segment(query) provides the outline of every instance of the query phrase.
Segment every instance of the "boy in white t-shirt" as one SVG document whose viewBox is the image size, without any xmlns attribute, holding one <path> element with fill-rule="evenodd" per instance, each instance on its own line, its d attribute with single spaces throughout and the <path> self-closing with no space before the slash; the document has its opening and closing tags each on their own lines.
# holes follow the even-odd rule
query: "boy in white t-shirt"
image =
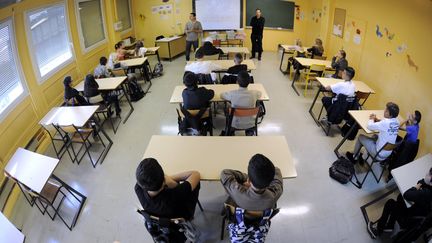
<svg viewBox="0 0 432 243">
<path fill-rule="evenodd" d="M 371 137 L 364 135 L 360 135 L 356 143 L 355 148 L 353 153 L 347 152 L 346 155 L 347 158 L 354 163 L 358 161 L 362 162 L 363 159 L 361 155 L 360 150 L 363 146 L 371 156 L 375 156 L 380 149 L 387 143 L 392 143 L 393 145 L 396 141 L 400 124 L 397 118 L 399 114 L 399 109 L 398 105 L 392 102 L 386 103 L 386 108 L 384 114 L 384 119 L 381 120 L 376 117 L 376 114 L 371 114 L 370 117 L 367 128 L 370 130 L 379 132 L 379 134 Z M 385 160 L 391 153 L 391 151 L 385 151 L 383 150 L 378 154 L 377 159 L 381 161 Z"/>
<path fill-rule="evenodd" d="M 351 97 L 355 96 L 355 85 L 352 81 L 352 80 L 355 75 L 355 70 L 351 67 L 347 67 L 343 72 L 342 76 L 343 80 L 346 80 L 343 82 L 339 82 L 335 84 L 328 86 L 325 87 L 326 90 L 331 92 L 336 96 L 340 94 L 343 94 L 349 97 Z M 326 97 L 326 96 L 322 98 L 322 102 L 326 110 L 328 110 L 328 109 L 333 102 L 334 97 Z"/>
</svg>

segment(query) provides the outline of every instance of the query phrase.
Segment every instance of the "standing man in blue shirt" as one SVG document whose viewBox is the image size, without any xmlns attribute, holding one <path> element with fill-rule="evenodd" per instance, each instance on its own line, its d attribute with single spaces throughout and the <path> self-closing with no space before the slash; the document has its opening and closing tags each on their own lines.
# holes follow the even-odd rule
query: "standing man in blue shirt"
<svg viewBox="0 0 432 243">
<path fill-rule="evenodd" d="M 256 9 L 256 16 L 252 17 L 250 22 L 250 26 L 252 27 L 251 39 L 252 45 L 252 53 L 251 58 L 255 58 L 255 53 L 258 52 L 258 59 L 260 62 L 261 58 L 263 49 L 262 47 L 263 31 L 265 23 L 265 18 L 261 16 L 261 11 L 260 9 Z"/>
<path fill-rule="evenodd" d="M 190 18 L 189 16 L 190 21 L 186 24 L 185 28 L 186 40 L 186 60 L 189 61 L 190 59 L 190 53 L 192 45 L 194 47 L 194 51 L 196 51 L 198 47 L 198 40 L 199 36 L 203 31 L 202 26 L 200 22 L 196 20 L 196 14 L 194 13 L 190 13 Z"/>
</svg>

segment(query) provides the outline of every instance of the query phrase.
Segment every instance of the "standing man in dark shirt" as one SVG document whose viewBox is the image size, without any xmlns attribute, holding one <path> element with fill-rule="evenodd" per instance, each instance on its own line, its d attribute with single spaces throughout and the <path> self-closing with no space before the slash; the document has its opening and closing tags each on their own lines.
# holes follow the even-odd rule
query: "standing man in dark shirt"
<svg viewBox="0 0 432 243">
<path fill-rule="evenodd" d="M 263 31 L 265 23 L 265 18 L 261 16 L 261 11 L 260 9 L 256 9 L 256 16 L 252 17 L 250 22 L 250 26 L 252 27 L 251 39 L 252 45 L 252 54 L 251 58 L 255 58 L 255 53 L 258 52 L 258 60 L 261 60 L 262 50 L 263 52 L 262 43 L 263 35 Z"/>
</svg>

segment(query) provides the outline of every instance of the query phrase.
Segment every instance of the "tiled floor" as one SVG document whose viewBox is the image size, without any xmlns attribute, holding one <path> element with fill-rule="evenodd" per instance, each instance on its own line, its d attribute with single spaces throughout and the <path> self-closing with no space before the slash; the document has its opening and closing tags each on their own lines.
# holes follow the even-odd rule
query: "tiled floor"
<svg viewBox="0 0 432 243">
<path fill-rule="evenodd" d="M 257 64 L 257 70 L 253 71 L 255 81 L 263 83 L 270 97 L 270 101 L 266 102 L 267 114 L 259 129 L 260 135 L 284 135 L 293 154 L 298 176 L 294 179 L 284 180 L 284 192 L 278 203 L 282 211 L 274 219 L 266 242 L 371 242 L 359 207 L 387 189 L 385 183 L 377 184 L 370 178 L 360 191 L 352 185 L 341 185 L 328 177 L 328 168 L 336 158 L 332 151 L 341 138 L 337 130 L 332 137 L 326 137 L 307 112 L 314 92 L 307 97 L 297 96 L 290 87 L 290 80 L 278 70 L 280 57 L 276 52 L 264 53 L 263 60 Z M 151 242 L 151 238 L 145 229 L 142 219 L 135 211 L 139 204 L 133 189 L 135 182 L 135 168 L 142 157 L 150 137 L 154 134 L 176 135 L 177 129 L 176 105 L 169 104 L 169 99 L 175 85 L 180 85 L 185 62 L 182 56 L 171 63 L 164 62 L 165 75 L 154 80 L 150 93 L 134 105 L 136 110 L 125 124 L 121 124 L 116 136 L 107 128 L 114 142 L 113 146 L 103 164 L 93 169 L 88 161 L 83 161 L 79 166 L 73 164 L 64 157 L 55 174 L 89 197 L 75 228 L 70 232 L 59 220 L 51 221 L 46 215 L 42 216 L 36 208 L 31 208 L 25 200 L 21 198 L 15 211 L 13 221 L 27 236 L 27 242 L 111 242 L 118 241 L 123 243 L 136 242 Z M 221 219 L 219 213 L 225 196 L 222 188 L 218 182 L 203 182 L 199 198 L 206 212 L 196 211 L 195 221 L 202 233 L 202 242 L 219 242 L 219 236 Z M 220 129 L 224 119 L 219 115 L 216 122 Z M 341 150 L 352 149 L 353 143 L 347 143 Z M 379 211 L 371 210 L 372 219 L 376 219 Z M 218 129 L 214 134 L 220 134 Z"/>
</svg>

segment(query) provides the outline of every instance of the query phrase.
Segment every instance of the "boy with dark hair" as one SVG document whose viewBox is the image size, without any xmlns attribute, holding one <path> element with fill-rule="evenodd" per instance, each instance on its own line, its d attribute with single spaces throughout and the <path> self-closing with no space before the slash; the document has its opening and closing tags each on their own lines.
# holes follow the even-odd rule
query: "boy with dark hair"
<svg viewBox="0 0 432 243">
<path fill-rule="evenodd" d="M 405 140 L 407 142 L 414 143 L 417 141 L 419 132 L 419 124 L 421 120 L 421 115 L 420 111 L 416 110 L 415 110 L 414 114 L 408 114 L 408 119 L 401 123 L 400 128 L 402 130 L 406 131 Z"/>
<path fill-rule="evenodd" d="M 75 105 L 89 105 L 89 104 L 84 97 L 83 98 L 75 88 L 71 87 L 72 80 L 71 76 L 66 76 L 64 79 L 63 83 L 64 85 L 64 98 L 65 102 L 73 98 L 79 103 L 77 104 L 72 104 Z"/>
<path fill-rule="evenodd" d="M 283 191 L 283 183 L 280 169 L 274 166 L 273 164 L 268 158 L 261 154 L 256 154 L 249 160 L 248 170 L 248 174 L 246 174 L 236 170 L 224 169 L 221 173 L 221 182 L 229 196 L 228 203 L 233 204 L 246 210 L 264 210 L 274 208 Z"/>
<path fill-rule="evenodd" d="M 196 53 L 201 53 L 205 56 L 215 55 L 218 54 L 224 54 L 224 53 L 221 49 L 217 48 L 213 45 L 213 39 L 210 37 L 208 37 L 204 39 L 203 44 L 200 48 L 197 49 Z"/>
<path fill-rule="evenodd" d="M 203 60 L 204 54 L 201 52 L 197 52 L 195 55 L 196 61 L 189 63 L 185 66 L 185 71 L 189 71 L 194 73 L 197 74 L 208 74 L 210 75 L 213 82 L 215 82 L 217 77 L 216 73 L 214 73 L 214 71 L 220 69 L 221 67 L 213 62 L 209 61 Z"/>
<path fill-rule="evenodd" d="M 110 72 L 106 66 L 107 62 L 108 61 L 106 57 L 102 56 L 100 59 L 100 64 L 95 68 L 94 73 L 94 77 L 97 78 L 106 78 L 112 76 L 111 72 Z"/>
<path fill-rule="evenodd" d="M 375 156 L 382 147 L 389 143 L 394 144 L 398 135 L 399 123 L 398 117 L 399 113 L 399 109 L 398 105 L 392 102 L 387 102 L 384 114 L 384 119 L 381 120 L 377 118 L 376 114 L 371 114 L 369 118 L 368 126 L 367 128 L 372 131 L 379 131 L 379 135 L 374 135 L 371 137 L 361 134 L 358 139 L 356 143 L 355 148 L 353 153 L 347 152 L 346 155 L 349 160 L 355 163 L 358 159 L 361 163 L 363 159 L 360 150 L 363 146 L 371 156 Z M 378 154 L 377 159 L 381 161 L 385 160 L 391 153 L 391 151 L 385 151 L 383 150 Z"/>
<path fill-rule="evenodd" d="M 227 73 L 232 74 L 237 74 L 241 71 L 247 71 L 247 65 L 245 64 L 241 64 L 243 60 L 243 54 L 241 53 L 236 53 L 234 57 L 234 61 L 235 65 L 231 67 L 227 70 Z"/>
<path fill-rule="evenodd" d="M 144 210 L 150 214 L 158 217 L 177 218 L 181 217 L 191 221 L 194 215 L 196 205 L 198 200 L 200 185 L 200 174 L 196 171 L 189 171 L 176 174 L 171 176 L 165 175 L 162 168 L 156 159 L 152 158 L 147 158 L 141 161 L 136 170 L 136 178 L 137 182 L 135 186 L 135 192 Z"/>
<path fill-rule="evenodd" d="M 183 105 L 185 109 L 198 110 L 205 107 L 209 107 L 210 101 L 214 96 L 214 91 L 207 89 L 204 87 L 198 87 L 197 83 L 197 79 L 196 75 L 192 72 L 186 72 L 183 78 L 183 82 L 186 87 L 182 93 L 183 101 Z"/>
<path fill-rule="evenodd" d="M 225 100 L 230 101 L 231 107 L 236 108 L 252 108 L 256 107 L 257 101 L 261 95 L 260 91 L 246 89 L 250 82 L 250 77 L 247 71 L 240 71 L 237 77 L 237 82 L 239 85 L 239 89 L 221 93 L 221 97 Z M 232 123 L 232 127 L 240 129 L 246 129 L 246 135 L 253 135 L 254 133 L 253 129 L 247 129 L 254 127 L 255 123 L 255 117 L 233 117 Z"/>
</svg>

